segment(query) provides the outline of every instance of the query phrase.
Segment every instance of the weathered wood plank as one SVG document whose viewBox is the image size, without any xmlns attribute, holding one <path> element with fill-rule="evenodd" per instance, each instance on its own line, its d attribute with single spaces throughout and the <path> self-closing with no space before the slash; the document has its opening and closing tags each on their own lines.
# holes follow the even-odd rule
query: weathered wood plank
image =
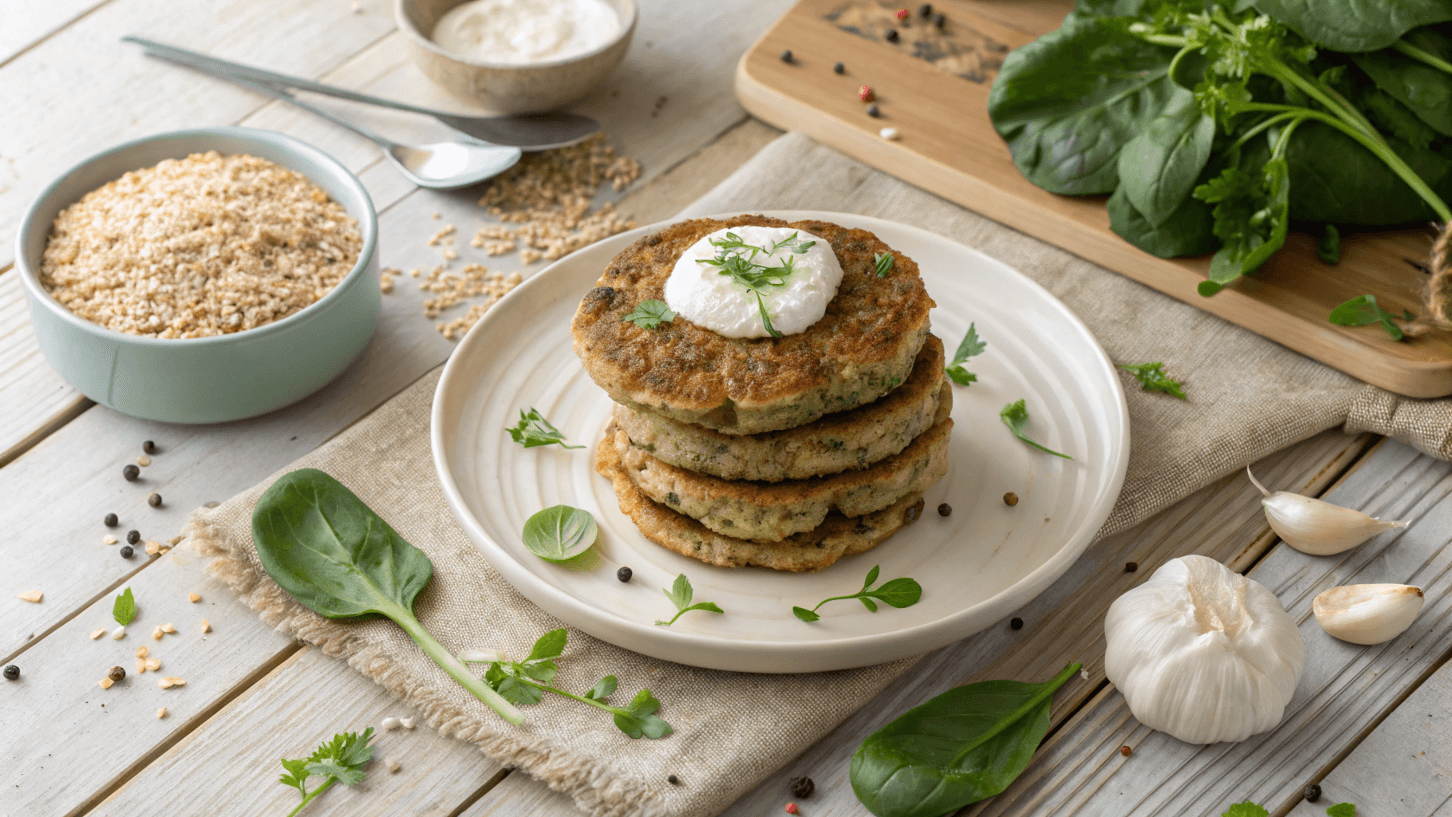
<svg viewBox="0 0 1452 817">
<path fill-rule="evenodd" d="M 62 424 L 89 406 L 89 402 L 69 385 L 47 364 L 36 346 L 18 273 L 12 270 L 0 274 L 0 467 Z"/>
<path fill-rule="evenodd" d="M 0 67 L 76 19 L 109 0 L 11 0 L 6 5 L 4 13 L 4 26 L 0 28 Z"/>
<path fill-rule="evenodd" d="M 1311 557 L 1279 544 L 1248 574 L 1274 591 L 1299 623 L 1307 648 L 1306 667 L 1283 722 L 1275 729 L 1241 743 L 1196 747 L 1148 730 L 1131 717 L 1118 691 L 1108 690 L 1075 727 L 1054 734 L 1031 769 L 1006 792 L 975 813 L 1052 815 L 1113 813 L 1119 815 L 1218 815 L 1231 803 L 1249 799 L 1275 807 L 1292 804 L 1303 786 L 1319 775 L 1369 725 L 1376 722 L 1452 650 L 1452 634 L 1445 622 L 1452 609 L 1452 551 L 1446 547 L 1452 540 L 1452 466 L 1395 443 L 1385 443 L 1366 459 L 1327 499 L 1377 515 L 1412 520 L 1411 527 L 1335 557 Z M 1383 646 L 1361 647 L 1337 641 L 1323 633 L 1310 614 L 1311 601 L 1318 592 L 1341 583 L 1406 582 L 1424 587 L 1428 602 L 1409 632 Z M 1125 759 L 1116 752 L 1121 745 L 1130 745 L 1135 754 Z"/>
</svg>

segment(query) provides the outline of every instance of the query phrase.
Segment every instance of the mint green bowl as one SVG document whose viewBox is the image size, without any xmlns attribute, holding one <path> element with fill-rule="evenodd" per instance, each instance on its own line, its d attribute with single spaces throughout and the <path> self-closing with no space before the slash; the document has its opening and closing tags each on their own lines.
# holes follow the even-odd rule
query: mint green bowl
<svg viewBox="0 0 1452 817">
<path fill-rule="evenodd" d="M 358 179 L 335 159 L 311 145 L 280 133 L 240 127 L 217 127 L 163 133 L 123 144 L 87 159 L 52 182 L 31 204 L 22 222 L 17 241 L 16 265 L 23 280 L 39 348 L 58 373 L 87 397 L 122 413 L 143 419 L 182 423 L 219 423 L 258 415 L 286 406 L 316 392 L 340 374 L 365 349 L 376 329 L 381 303 L 376 255 L 377 219 L 370 197 Z M 39 283 L 40 262 L 54 218 L 63 208 L 125 173 L 208 150 L 258 156 L 302 173 L 342 206 L 358 223 L 364 245 L 356 265 L 339 285 L 315 303 L 286 318 L 256 328 L 227 335 L 190 339 L 156 339 L 115 332 L 78 317 L 49 295 Z"/>
</svg>

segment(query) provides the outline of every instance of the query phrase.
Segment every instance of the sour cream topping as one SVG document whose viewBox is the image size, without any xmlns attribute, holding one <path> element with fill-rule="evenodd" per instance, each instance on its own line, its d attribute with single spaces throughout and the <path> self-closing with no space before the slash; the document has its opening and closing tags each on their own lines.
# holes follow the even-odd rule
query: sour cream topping
<svg viewBox="0 0 1452 817">
<path fill-rule="evenodd" d="M 619 15 L 603 0 L 472 0 L 450 10 L 439 19 L 431 38 L 446 50 L 464 57 L 494 63 L 519 64 L 557 60 L 586 53 L 612 41 L 621 29 Z"/>
<path fill-rule="evenodd" d="M 728 338 L 759 338 L 771 336 L 761 317 L 756 293 L 733 280 L 716 265 L 698 262 L 716 259 L 723 249 L 711 243 L 729 240 L 726 233 L 732 233 L 745 244 L 764 249 L 749 260 L 767 268 L 783 266 L 790 259 L 793 268 L 782 286 L 766 287 L 761 296 L 773 328 L 782 335 L 798 334 L 822 319 L 843 278 L 843 271 L 829 243 L 821 237 L 790 228 L 741 226 L 714 231 L 685 250 L 664 285 L 665 300 L 672 310 L 694 323 Z M 803 253 L 794 252 L 803 242 L 815 242 Z M 750 256 L 751 250 L 727 250 Z M 774 252 L 765 252 L 780 244 L 784 245 Z"/>
</svg>

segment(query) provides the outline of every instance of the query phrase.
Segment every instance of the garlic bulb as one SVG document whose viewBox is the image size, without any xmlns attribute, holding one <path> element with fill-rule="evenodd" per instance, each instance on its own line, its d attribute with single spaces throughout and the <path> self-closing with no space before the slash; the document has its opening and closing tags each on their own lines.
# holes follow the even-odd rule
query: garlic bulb
<svg viewBox="0 0 1452 817">
<path fill-rule="evenodd" d="M 1111 605 L 1105 620 L 1107 677 L 1121 690 L 1132 713 L 1141 723 L 1192 744 L 1240 740 L 1278 725 L 1299 679 L 1304 661 L 1304 646 L 1296 624 L 1269 589 L 1228 569 L 1211 558 L 1193 555 L 1168 561 L 1145 582 L 1121 596 Z"/>
<path fill-rule="evenodd" d="M 1269 525 L 1282 540 L 1297 550 L 1312 555 L 1330 555 L 1342 552 L 1362 544 L 1385 530 L 1406 528 L 1409 523 L 1404 521 L 1382 521 L 1355 510 L 1339 506 L 1317 499 L 1283 491 L 1271 492 L 1261 485 L 1247 467 L 1249 478 L 1265 497 L 1262 502 Z"/>
<path fill-rule="evenodd" d="M 1317 621 L 1330 636 L 1355 644 L 1366 645 L 1379 644 L 1397 637 L 1408 629 L 1423 605 L 1424 597 L 1421 588 L 1395 584 L 1364 584 L 1329 588 L 1313 600 L 1313 612 Z"/>
</svg>

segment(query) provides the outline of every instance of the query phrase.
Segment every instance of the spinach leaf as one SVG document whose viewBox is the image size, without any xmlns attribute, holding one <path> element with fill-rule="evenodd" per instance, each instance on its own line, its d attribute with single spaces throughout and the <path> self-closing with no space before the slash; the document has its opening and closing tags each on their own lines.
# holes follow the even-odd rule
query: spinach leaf
<svg viewBox="0 0 1452 817">
<path fill-rule="evenodd" d="M 556 505 L 533 514 L 526 522 L 522 532 L 522 543 L 538 557 L 553 562 L 565 562 L 582 554 L 592 546 L 598 535 L 598 527 L 592 515 L 586 511 L 565 505 Z"/>
<path fill-rule="evenodd" d="M 1027 766 L 1049 727 L 1052 694 L 1079 671 L 1080 664 L 1072 664 L 1048 682 L 1038 684 L 999 680 L 970 684 L 953 689 L 902 715 L 867 738 L 853 755 L 849 776 L 855 795 L 876 817 L 936 817 L 1002 792 Z"/>
<path fill-rule="evenodd" d="M 1166 76 L 1174 51 L 1147 42 L 1129 33 L 1125 26 L 1072 12 L 1060 28 L 1010 53 L 989 93 L 989 114 L 997 131 L 1006 141 L 1017 167 L 1029 181 L 1051 192 L 1063 194 L 1111 193 L 1118 184 L 1118 156 L 1121 148 L 1158 116 L 1177 87 Z"/>
<path fill-rule="evenodd" d="M 1374 295 L 1367 294 L 1349 300 L 1337 306 L 1330 314 L 1328 319 L 1331 324 L 1356 327 L 1379 322 L 1384 331 L 1395 341 L 1402 341 L 1405 333 L 1394 321 L 1395 316 L 1380 307 Z"/>
<path fill-rule="evenodd" d="M 1392 49 L 1352 55 L 1352 61 L 1370 77 L 1377 87 L 1408 107 L 1418 118 L 1443 135 L 1452 135 L 1452 76 Z M 1418 37 L 1432 46 L 1428 51 L 1445 59 L 1452 55 L 1452 41 L 1432 31 L 1425 31 Z"/>
<path fill-rule="evenodd" d="M 1373 226 L 1404 224 L 1436 219 L 1437 213 L 1409 185 L 1372 152 L 1342 132 L 1318 122 L 1308 121 L 1298 127 L 1289 142 L 1285 157 L 1290 171 L 1290 215 L 1295 220 Z M 1386 137 L 1387 145 L 1442 198 L 1452 197 L 1452 160 L 1431 149 L 1419 150 L 1394 137 Z M 1247 152 L 1247 162 L 1267 154 L 1263 147 Z"/>
<path fill-rule="evenodd" d="M 302 468 L 279 477 L 260 497 L 252 516 L 254 542 L 263 568 L 280 587 L 309 609 L 331 619 L 383 615 L 401 626 L 426 654 L 460 684 L 511 723 L 523 723 L 523 715 L 473 674 L 425 630 L 412 611 L 415 599 L 432 578 L 432 565 L 427 555 L 407 542 L 345 486 L 323 471 Z"/>
<path fill-rule="evenodd" d="M 1214 222 L 1211 206 L 1191 196 L 1184 199 L 1168 219 L 1158 226 L 1151 225 L 1130 202 L 1121 187 L 1109 200 L 1107 205 L 1111 229 L 1122 238 L 1140 249 L 1162 258 L 1208 254 L 1216 250 L 1217 244 L 1213 229 Z"/>
<path fill-rule="evenodd" d="M 1203 113 L 1192 91 L 1177 87 L 1170 98 L 1163 113 L 1151 122 L 1145 130 L 1126 144 L 1119 154 L 1118 169 L 1120 184 L 1116 194 L 1122 193 L 1151 227 L 1159 227 L 1172 218 L 1183 201 L 1189 196 L 1210 156 L 1216 128 L 1214 120 Z"/>
<path fill-rule="evenodd" d="M 1341 52 L 1360 52 L 1386 48 L 1413 28 L 1452 19 L 1452 6 L 1444 0 L 1254 0 L 1257 9 L 1289 27 L 1318 46 Z"/>
</svg>

